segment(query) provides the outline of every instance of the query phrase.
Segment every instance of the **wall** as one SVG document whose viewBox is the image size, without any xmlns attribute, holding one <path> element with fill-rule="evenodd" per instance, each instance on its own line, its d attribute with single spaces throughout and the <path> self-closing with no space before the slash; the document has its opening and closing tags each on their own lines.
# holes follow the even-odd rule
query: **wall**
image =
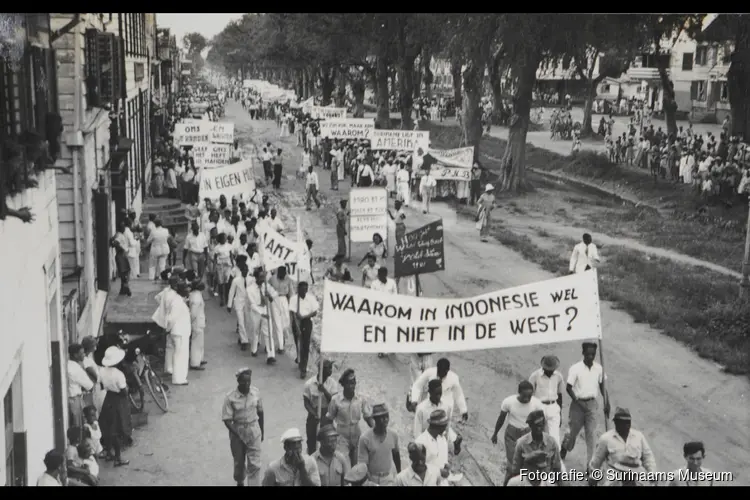
<svg viewBox="0 0 750 500">
<path fill-rule="evenodd" d="M 0 290 L 0 317 L 2 321 L 0 332 L 0 405 L 18 369 L 22 383 L 21 407 L 15 409 L 16 416 L 24 419 L 18 422 L 15 432 L 27 432 L 27 471 L 29 484 L 33 484 L 44 471 L 43 457 L 54 445 L 54 421 L 51 390 L 51 341 L 60 339 L 61 317 L 61 291 L 59 278 L 61 274 L 59 253 L 55 175 L 49 172 L 39 176 L 39 188 L 27 191 L 7 201 L 9 206 L 15 208 L 29 206 L 37 218 L 33 223 L 25 224 L 11 216 L 0 222 L 0 273 L 3 281 Z M 0 486 L 6 481 L 5 461 L 0 459 Z M 53 317 L 49 317 L 48 300 L 54 298 Z M 52 294 L 48 293 L 47 278 L 52 276 Z M 5 450 L 4 435 L 0 432 L 0 450 Z M 49 266 L 49 276 L 45 272 L 45 266 Z"/>
</svg>

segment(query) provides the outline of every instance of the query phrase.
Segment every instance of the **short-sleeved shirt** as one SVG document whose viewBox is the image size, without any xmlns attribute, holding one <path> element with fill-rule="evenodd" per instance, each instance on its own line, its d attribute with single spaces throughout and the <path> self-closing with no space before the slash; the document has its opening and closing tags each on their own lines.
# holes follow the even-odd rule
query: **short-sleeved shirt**
<svg viewBox="0 0 750 500">
<path fill-rule="evenodd" d="M 415 443 L 424 445 L 426 452 L 426 463 L 439 469 L 443 469 L 448 462 L 448 446 L 446 437 L 442 434 L 434 437 L 427 431 L 425 431 L 415 439 Z"/>
<path fill-rule="evenodd" d="M 330 459 L 323 456 L 319 449 L 311 456 L 316 462 L 320 476 L 321 486 L 342 486 L 343 479 L 350 469 L 349 459 L 338 451 L 334 451 Z"/>
<path fill-rule="evenodd" d="M 308 292 L 304 299 L 298 299 L 297 293 L 291 297 L 289 307 L 291 312 L 298 313 L 303 316 L 307 316 L 313 313 L 319 311 L 319 304 L 316 298 Z"/>
<path fill-rule="evenodd" d="M 377 265 L 373 266 L 365 265 L 362 268 L 362 272 L 365 279 L 364 285 L 366 288 L 370 288 L 371 284 L 377 280 L 378 276 L 378 269 L 379 269 Z"/>
<path fill-rule="evenodd" d="M 568 375 L 567 384 L 571 385 L 574 393 L 578 399 L 592 399 L 598 397 L 600 393 L 600 384 L 602 383 L 604 375 L 601 365 L 594 361 L 590 369 L 581 361 L 571 366 Z"/>
<path fill-rule="evenodd" d="M 406 468 L 399 473 L 396 478 L 396 486 L 438 486 L 441 480 L 440 470 L 433 466 L 427 465 L 425 475 L 423 480 L 411 467 Z"/>
<path fill-rule="evenodd" d="M 521 429 L 527 428 L 526 420 L 529 414 L 530 413 L 535 410 L 540 410 L 544 411 L 544 405 L 540 400 L 533 396 L 528 403 L 521 403 L 518 399 L 518 395 L 513 395 L 504 399 L 501 405 L 501 411 L 508 413 L 508 425 L 511 425 L 516 428 Z"/>
<path fill-rule="evenodd" d="M 269 283 L 277 292 L 279 296 L 284 297 L 290 297 L 293 292 L 293 284 L 291 280 L 287 277 L 282 280 L 277 277 L 278 276 L 274 276 L 269 279 Z"/>
<path fill-rule="evenodd" d="M 361 433 L 359 423 L 364 418 L 370 418 L 371 414 L 371 409 L 369 404 L 363 399 L 356 395 L 350 400 L 345 398 L 342 392 L 333 396 L 328 409 L 327 417 L 335 423 L 337 431 L 341 436 L 346 438 L 359 437 Z"/>
<path fill-rule="evenodd" d="M 316 375 L 307 380 L 303 389 L 303 397 L 308 400 L 317 413 L 318 408 L 317 406 L 321 392 L 318 388 L 318 380 Z M 334 378 L 329 376 L 323 384 L 326 390 L 333 396 L 340 391 L 340 386 Z M 323 416 L 327 415 L 328 407 L 330 402 L 323 396 L 321 400 L 323 408 L 322 414 Z"/>
<path fill-rule="evenodd" d="M 260 391 L 252 385 L 247 395 L 243 394 L 237 389 L 235 389 L 226 394 L 222 410 L 222 420 L 230 420 L 236 423 L 247 424 L 253 423 L 259 420 L 258 414 L 263 412 L 262 399 L 260 395 Z"/>
<path fill-rule="evenodd" d="M 377 291 L 386 293 L 391 294 L 398 294 L 397 286 L 394 280 L 390 278 L 386 278 L 386 283 L 382 283 L 378 278 L 370 284 L 370 289 Z"/>
<path fill-rule="evenodd" d="M 264 486 L 302 486 L 300 473 L 287 465 L 283 457 L 270 463 L 264 477 L 262 484 Z M 316 460 L 311 457 L 303 454 L 304 466 L 308 476 L 314 486 L 321 486 L 321 480 Z"/>
<path fill-rule="evenodd" d="M 36 484 L 36 486 L 63 486 L 58 479 L 45 472 L 41 475 Z"/>
<path fill-rule="evenodd" d="M 82 395 L 83 392 L 92 390 L 94 386 L 94 382 L 90 378 L 81 363 L 69 359 L 67 366 L 68 376 L 68 397 L 76 397 Z"/>
<path fill-rule="evenodd" d="M 122 371 L 114 367 L 101 367 L 99 374 L 99 380 L 103 389 L 112 392 L 119 392 L 122 390 L 127 388 L 127 383 L 126 378 Z"/>
<path fill-rule="evenodd" d="M 535 388 L 534 396 L 544 403 L 552 402 L 556 402 L 558 398 L 558 394 L 565 394 L 565 383 L 563 375 L 556 369 L 550 378 L 546 376 L 543 369 L 540 368 L 532 373 L 528 380 Z"/>
<path fill-rule="evenodd" d="M 539 451 L 545 451 L 550 469 L 549 470 L 561 471 L 561 460 L 560 455 L 556 441 L 548 433 L 543 433 L 542 439 L 539 443 L 533 440 L 531 433 L 527 433 L 519 438 L 516 442 L 516 445 L 513 457 L 513 463 L 508 465 L 511 470 L 511 475 L 514 476 L 520 474 L 520 470 L 524 468 L 523 457 L 529 456 L 532 452 Z"/>
<path fill-rule="evenodd" d="M 370 474 L 379 475 L 390 474 L 393 464 L 393 450 L 399 451 L 398 436 L 392 431 L 387 429 L 384 439 L 375 434 L 373 429 L 369 429 L 359 438 L 358 449 L 358 463 L 363 463 L 367 465 Z"/>
</svg>

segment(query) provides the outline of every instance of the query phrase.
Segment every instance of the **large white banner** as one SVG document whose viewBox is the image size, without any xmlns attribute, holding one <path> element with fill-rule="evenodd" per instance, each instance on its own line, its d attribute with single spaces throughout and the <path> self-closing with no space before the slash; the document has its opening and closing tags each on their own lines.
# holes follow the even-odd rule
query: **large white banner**
<svg viewBox="0 0 750 500">
<path fill-rule="evenodd" d="M 422 148 L 425 153 L 428 150 L 430 142 L 429 137 L 429 131 L 399 130 L 383 130 L 377 129 L 373 131 L 373 138 L 371 148 L 373 150 L 387 150 L 414 151 L 418 148 Z"/>
<path fill-rule="evenodd" d="M 313 119 L 337 119 L 346 118 L 346 114 L 347 110 L 346 108 L 324 107 L 320 106 L 310 106 L 310 114 Z"/>
<path fill-rule="evenodd" d="M 200 184 L 200 199 L 208 198 L 213 200 L 217 199 L 223 194 L 229 200 L 232 196 L 251 193 L 255 189 L 254 168 L 253 158 L 248 159 L 234 164 L 212 169 L 203 169 Z"/>
<path fill-rule="evenodd" d="M 306 100 L 301 102 L 300 105 L 301 108 L 303 113 L 307 114 L 311 113 L 312 108 L 314 105 L 314 99 L 315 98 L 311 97 Z"/>
<path fill-rule="evenodd" d="M 345 139 L 371 139 L 374 128 L 374 119 L 356 118 L 344 118 L 340 119 L 330 119 L 320 122 L 320 134 L 322 138 Z"/>
<path fill-rule="evenodd" d="M 493 292 L 470 298 L 460 299 L 428 298 L 389 294 L 351 285 L 326 280 L 324 286 L 321 352 L 373 353 L 380 352 L 400 353 L 451 352 L 513 347 L 601 338 L 601 325 L 597 273 L 592 270 L 545 281 Z"/>
<path fill-rule="evenodd" d="M 378 233 L 386 241 L 389 216 L 387 212 L 388 206 L 388 198 L 386 188 L 353 188 L 350 192 L 350 199 L 349 203 L 350 211 L 350 238 L 352 242 L 372 242 L 373 234 Z"/>
<path fill-rule="evenodd" d="M 222 144 L 231 144 L 234 140 L 234 132 L 235 124 L 227 122 L 221 122 L 217 123 L 212 123 L 210 130 L 210 142 Z"/>
<path fill-rule="evenodd" d="M 194 121 L 190 123 L 179 123 L 175 124 L 174 136 L 179 146 L 189 146 L 197 143 L 210 142 L 210 128 L 211 122 L 199 121 L 201 122 Z"/>
<path fill-rule="evenodd" d="M 301 271 L 309 270 L 309 255 L 305 264 L 304 257 L 307 253 L 303 253 L 299 243 L 291 240 L 274 230 L 264 222 L 259 222 L 257 226 L 257 231 L 262 237 L 262 247 L 260 251 L 263 259 L 263 263 L 267 270 L 272 271 L 284 265 L 287 269 L 287 274 L 296 280 L 297 264 L 302 259 Z M 306 250 L 306 245 L 303 240 L 302 244 Z"/>
<path fill-rule="evenodd" d="M 204 143 L 195 143 L 192 149 L 193 157 L 196 168 L 203 167 L 209 169 L 224 166 L 229 164 L 231 155 L 231 145 L 227 144 Z"/>
<path fill-rule="evenodd" d="M 432 175 L 436 180 L 471 181 L 471 168 L 473 164 L 474 150 L 474 146 L 447 150 L 428 150 L 429 154 L 439 162 L 431 166 L 431 171 Z"/>
</svg>

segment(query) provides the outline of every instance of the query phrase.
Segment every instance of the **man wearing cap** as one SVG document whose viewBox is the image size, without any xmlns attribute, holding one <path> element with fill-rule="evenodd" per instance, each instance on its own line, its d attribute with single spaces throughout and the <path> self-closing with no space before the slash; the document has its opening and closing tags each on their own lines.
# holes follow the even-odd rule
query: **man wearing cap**
<svg viewBox="0 0 750 500">
<path fill-rule="evenodd" d="M 516 442 L 512 461 L 508 465 L 508 486 L 515 476 L 522 475 L 521 479 L 529 480 L 521 474 L 530 470 L 561 473 L 562 466 L 557 443 L 550 435 L 544 432 L 546 422 L 544 410 L 536 410 L 529 413 L 526 422 L 531 432 L 520 437 Z"/>
<path fill-rule="evenodd" d="M 441 469 L 426 463 L 426 449 L 424 445 L 419 443 L 411 442 L 407 448 L 411 463 L 411 467 L 405 469 L 397 475 L 395 485 L 398 486 L 438 486 L 443 484 Z"/>
<path fill-rule="evenodd" d="M 585 433 L 587 452 L 587 463 L 591 461 L 594 452 L 596 425 L 596 416 L 599 407 L 597 397 L 602 394 L 604 405 L 604 414 L 608 417 L 610 411 L 609 400 L 604 383 L 606 377 L 600 364 L 595 361 L 598 344 L 591 342 L 583 342 L 582 347 L 583 360 L 571 366 L 567 377 L 566 391 L 571 399 L 569 411 L 569 429 L 561 443 L 561 458 L 565 459 L 567 453 L 573 450 L 578 435 L 583 427 Z"/>
<path fill-rule="evenodd" d="M 363 486 L 370 487 L 379 486 L 378 484 L 374 483 L 368 479 L 368 470 L 366 464 L 358 464 L 351 468 L 344 478 L 345 484 L 347 486 L 355 486 L 359 487 Z"/>
<path fill-rule="evenodd" d="M 222 419 L 229 432 L 230 447 L 234 461 L 234 478 L 238 486 L 243 486 L 247 477 L 249 486 L 260 486 L 261 447 L 264 436 L 264 413 L 260 391 L 255 387 L 251 385 L 252 371 L 248 368 L 242 368 L 236 372 L 237 388 L 226 395 L 222 409 Z"/>
<path fill-rule="evenodd" d="M 370 428 L 375 424 L 372 418 L 370 405 L 356 394 L 356 378 L 354 370 L 350 368 L 344 371 L 339 380 L 343 390 L 333 396 L 328 408 L 327 418 L 334 423 L 339 435 L 337 446 L 337 450 L 350 458 L 351 465 L 356 465 L 359 441 L 361 434 L 359 422 L 364 419 Z"/>
<path fill-rule="evenodd" d="M 263 479 L 262 486 L 321 486 L 321 479 L 315 458 L 302 454 L 302 437 L 298 428 L 292 428 L 283 433 L 280 440 L 284 448 L 284 456 L 270 463 Z"/>
<path fill-rule="evenodd" d="M 359 438 L 357 463 L 366 464 L 368 468 L 368 476 L 371 481 L 381 486 L 390 486 L 394 484 L 395 476 L 391 471 L 394 464 L 397 473 L 401 471 L 401 461 L 397 434 L 388 429 L 389 413 L 385 404 L 378 404 L 373 406 L 372 411 L 373 427 L 369 429 Z"/>
<path fill-rule="evenodd" d="M 452 408 L 456 404 L 464 422 L 468 420 L 468 410 L 465 397 L 457 374 L 450 370 L 450 361 L 446 358 L 442 358 L 438 360 L 436 367 L 425 369 L 423 373 L 419 376 L 412 386 L 410 400 L 413 408 L 422 400 L 424 395 L 427 391 L 429 380 L 436 379 L 440 380 L 442 385 L 442 400 L 448 406 Z"/>
<path fill-rule="evenodd" d="M 604 474 L 598 486 L 646 486 L 649 482 L 643 482 L 639 476 L 645 472 L 652 474 L 656 472 L 656 464 L 655 457 L 647 441 L 641 432 L 631 428 L 631 415 L 629 409 L 617 407 L 613 419 L 615 428 L 606 432 L 600 436 L 593 457 L 589 463 L 589 470 L 600 470 L 606 463 L 607 469 Z M 598 482 L 589 474 L 589 485 L 594 485 Z M 650 483 L 655 486 L 655 480 Z"/>
<path fill-rule="evenodd" d="M 340 389 L 338 382 L 331 377 L 333 369 L 333 362 L 327 359 L 323 361 L 322 382 L 319 380 L 319 376 L 316 375 L 307 380 L 303 389 L 303 403 L 307 413 L 306 429 L 307 441 L 307 450 L 310 455 L 314 453 L 316 448 L 316 437 L 319 423 L 323 426 L 330 422 L 327 419 L 328 406 L 334 394 L 338 393 Z M 322 424 L 319 419 L 323 420 Z"/>
<path fill-rule="evenodd" d="M 426 451 L 426 463 L 440 470 L 441 477 L 445 479 L 449 474 L 448 457 L 449 459 L 448 442 L 445 436 L 449 422 L 446 411 L 439 409 L 432 412 L 430 416 L 428 429 L 415 439 L 415 443 L 423 445 Z M 460 451 L 457 446 L 456 453 Z"/>
<path fill-rule="evenodd" d="M 417 405 L 414 418 L 414 438 L 417 438 L 428 429 L 431 415 L 434 411 L 440 409 L 446 412 L 448 421 L 448 425 L 446 437 L 449 444 L 455 443 L 457 437 L 450 424 L 451 423 L 453 407 L 444 403 L 442 396 L 442 386 L 441 381 L 437 379 L 429 380 L 428 387 L 428 391 L 429 397 Z"/>
<path fill-rule="evenodd" d="M 563 376 L 558 369 L 560 362 L 558 357 L 553 355 L 543 356 L 541 363 L 541 367 L 532 373 L 528 379 L 534 388 L 534 396 L 540 400 L 544 405 L 544 413 L 546 421 L 546 428 L 545 432 L 551 436 L 560 448 L 560 438 L 561 410 L 563 402 L 563 393 L 565 389 L 565 381 Z"/>
<path fill-rule="evenodd" d="M 320 449 L 311 454 L 312 457 L 316 462 L 320 476 L 321 486 L 344 486 L 344 479 L 350 470 L 349 459 L 335 449 L 338 437 L 338 434 L 332 424 L 328 424 L 321 427 L 317 437 L 320 442 Z"/>
</svg>

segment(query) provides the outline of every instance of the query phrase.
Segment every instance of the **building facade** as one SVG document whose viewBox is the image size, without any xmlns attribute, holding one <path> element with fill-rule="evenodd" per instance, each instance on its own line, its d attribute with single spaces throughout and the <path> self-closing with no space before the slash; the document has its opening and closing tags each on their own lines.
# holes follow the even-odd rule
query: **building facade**
<svg viewBox="0 0 750 500">
<path fill-rule="evenodd" d="M 0 441 L 3 458 L 0 462 L 0 485 L 32 485 L 44 471 L 43 457 L 50 449 L 64 447 L 67 415 L 65 352 L 61 311 L 61 265 L 56 178 L 52 157 L 57 154 L 61 129 L 57 95 L 55 58 L 50 46 L 50 15 L 44 14 L 4 14 L 6 23 L 13 26 L 13 39 L 3 38 L 0 62 L 0 209 L 0 274 L 3 280 L 0 289 L 0 410 L 3 424 Z M 25 212 L 26 206 L 36 218 L 26 224 L 17 216 Z M 48 142 L 49 148 L 36 149 L 39 140 Z"/>
</svg>

